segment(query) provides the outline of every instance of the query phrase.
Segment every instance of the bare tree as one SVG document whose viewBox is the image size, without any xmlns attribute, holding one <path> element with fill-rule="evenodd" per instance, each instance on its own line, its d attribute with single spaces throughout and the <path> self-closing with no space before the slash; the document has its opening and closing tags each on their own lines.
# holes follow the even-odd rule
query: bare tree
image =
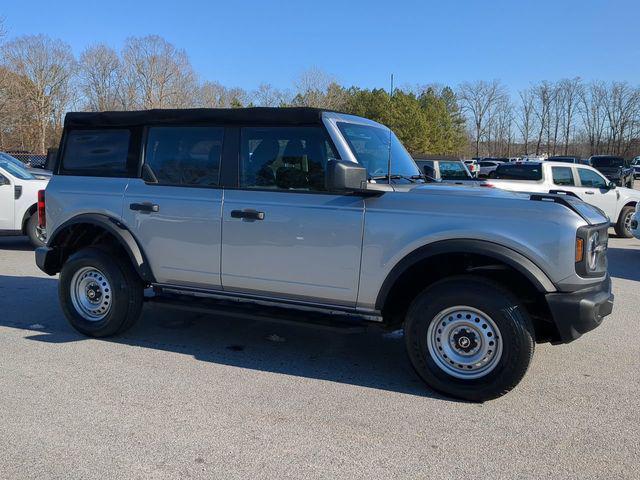
<svg viewBox="0 0 640 480">
<path fill-rule="evenodd" d="M 295 90 L 296 94 L 292 102 L 295 106 L 304 106 L 320 108 L 331 108 L 327 103 L 327 95 L 329 88 L 333 85 L 337 85 L 335 81 L 330 75 L 315 67 L 313 67 L 301 73 L 294 83 Z"/>
<path fill-rule="evenodd" d="M 3 56 L 8 70 L 15 74 L 17 83 L 16 88 L 16 93 L 22 101 L 32 109 L 35 115 L 38 129 L 38 148 L 40 152 L 45 153 L 47 145 L 47 129 L 51 122 L 60 120 L 53 117 L 61 115 L 69 98 L 69 88 L 71 80 L 75 72 L 75 61 L 69 45 L 59 40 L 54 40 L 43 35 L 19 37 L 3 46 Z"/>
<path fill-rule="evenodd" d="M 246 92 L 240 88 L 228 88 L 216 82 L 205 82 L 198 88 L 198 94 L 197 105 L 202 107 L 215 108 L 236 108 L 246 105 L 248 96 Z"/>
<path fill-rule="evenodd" d="M 489 122 L 496 107 L 502 99 L 506 96 L 505 89 L 498 80 L 493 80 L 492 82 L 478 81 L 470 83 L 466 82 L 460 85 L 458 93 L 462 111 L 468 114 L 471 118 L 472 124 L 474 129 L 473 133 L 475 144 L 475 155 L 480 156 L 480 143 L 483 137 L 487 134 L 490 124 Z"/>
<path fill-rule="evenodd" d="M 276 107 L 285 105 L 291 101 L 290 95 L 288 92 L 280 90 L 267 83 L 261 83 L 258 87 L 252 94 L 252 102 L 259 106 L 270 107 Z"/>
<path fill-rule="evenodd" d="M 177 48 L 159 36 L 152 35 L 140 38 L 134 37 L 127 39 L 122 56 L 124 76 L 123 85 L 126 96 L 125 102 L 136 108 L 157 108 L 184 107 L 192 105 L 195 101 L 194 94 L 197 88 L 197 80 L 187 55 L 185 51 Z"/>
<path fill-rule="evenodd" d="M 114 110 L 122 107 L 122 96 L 121 87 L 122 66 L 118 55 L 114 49 L 103 44 L 99 44 L 86 48 L 81 55 L 79 65 L 79 82 L 86 108 L 97 111 Z"/>
<path fill-rule="evenodd" d="M 601 82 L 592 82 L 589 86 L 579 92 L 580 106 L 579 110 L 582 118 L 586 136 L 589 144 L 589 155 L 594 155 L 600 152 L 606 121 L 606 115 L 605 104 L 607 93 L 605 84 Z"/>
<path fill-rule="evenodd" d="M 554 97 L 554 89 L 550 82 L 546 81 L 543 81 L 533 87 L 532 91 L 534 96 L 534 111 L 537 117 L 539 126 L 536 147 L 536 155 L 541 155 L 541 149 L 542 141 L 545 131 L 547 135 L 547 149 L 548 151 L 550 140 L 550 124 L 551 108 Z"/>
<path fill-rule="evenodd" d="M 563 115 L 563 135 L 564 145 L 563 154 L 568 156 L 569 144 L 571 137 L 571 130 L 575 123 L 575 118 L 579 100 L 583 87 L 581 80 L 578 76 L 572 79 L 565 79 L 560 81 L 559 88 L 562 94 L 564 110 Z"/>
<path fill-rule="evenodd" d="M 521 134 L 524 146 L 524 153 L 525 155 L 529 153 L 529 144 L 532 133 L 535 126 L 534 124 L 535 120 L 534 97 L 530 89 L 526 89 L 519 92 L 520 105 L 519 110 L 519 118 L 516 123 L 517 127 Z"/>
</svg>

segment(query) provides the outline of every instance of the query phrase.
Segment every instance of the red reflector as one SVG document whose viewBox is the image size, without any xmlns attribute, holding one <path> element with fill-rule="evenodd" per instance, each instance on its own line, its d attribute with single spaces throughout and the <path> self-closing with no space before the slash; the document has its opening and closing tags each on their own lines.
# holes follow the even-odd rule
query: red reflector
<svg viewBox="0 0 640 480">
<path fill-rule="evenodd" d="M 483 187 L 491 188 L 495 188 L 495 185 L 490 183 L 488 183 L 484 182 L 486 183 L 481 183 L 480 186 Z"/>
<path fill-rule="evenodd" d="M 37 212 L 38 210 L 38 223 L 39 227 L 44 228 L 46 227 L 46 221 L 45 198 L 45 190 L 39 190 L 38 193 Z"/>
</svg>

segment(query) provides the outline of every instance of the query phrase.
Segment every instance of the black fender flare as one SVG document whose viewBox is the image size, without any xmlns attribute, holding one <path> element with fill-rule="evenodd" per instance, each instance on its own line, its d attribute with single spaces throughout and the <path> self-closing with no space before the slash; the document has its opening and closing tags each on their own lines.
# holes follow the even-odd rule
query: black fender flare
<svg viewBox="0 0 640 480">
<path fill-rule="evenodd" d="M 133 235 L 122 222 L 108 215 L 91 213 L 92 214 L 82 214 L 75 216 L 58 226 L 48 239 L 47 246 L 55 251 L 61 247 L 57 243 L 60 234 L 65 230 L 75 225 L 84 224 L 90 224 L 102 228 L 114 236 L 121 246 L 127 253 L 135 269 L 142 279 L 149 283 L 155 282 L 155 278 L 150 268 L 142 249 Z M 61 264 L 56 267 L 61 269 Z"/>
<path fill-rule="evenodd" d="M 557 291 L 556 287 L 543 270 L 528 258 L 512 249 L 490 241 L 471 239 L 453 239 L 439 241 L 422 246 L 410 253 L 397 263 L 385 279 L 376 299 L 376 310 L 381 311 L 385 304 L 387 297 L 396 281 L 410 268 L 417 263 L 424 260 L 437 255 L 466 253 L 477 254 L 492 258 L 509 266 L 521 273 L 542 293 L 548 293 Z"/>
</svg>

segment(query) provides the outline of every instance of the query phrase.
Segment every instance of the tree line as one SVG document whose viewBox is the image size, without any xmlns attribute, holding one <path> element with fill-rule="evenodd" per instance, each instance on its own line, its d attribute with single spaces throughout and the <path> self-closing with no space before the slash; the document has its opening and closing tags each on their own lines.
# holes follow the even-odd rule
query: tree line
<svg viewBox="0 0 640 480">
<path fill-rule="evenodd" d="M 253 92 L 199 78 L 186 53 L 157 35 L 128 38 L 119 52 L 105 44 L 90 45 L 76 58 L 68 44 L 40 34 L 7 39 L 0 24 L 0 150 L 24 150 L 41 153 L 58 144 L 65 112 L 72 110 L 100 111 L 163 108 L 267 106 L 307 106 L 331 109 L 368 117 L 391 127 L 411 153 L 456 156 L 512 156 L 528 154 L 575 154 L 583 156 L 599 153 L 609 153 L 630 156 L 640 154 L 640 89 L 625 82 L 582 82 L 579 78 L 538 82 L 512 96 L 500 80 L 465 82 L 455 88 L 436 84 L 405 86 L 393 90 L 344 87 L 320 69 L 312 68 L 299 75 L 290 89 L 280 89 L 263 82 Z"/>
</svg>

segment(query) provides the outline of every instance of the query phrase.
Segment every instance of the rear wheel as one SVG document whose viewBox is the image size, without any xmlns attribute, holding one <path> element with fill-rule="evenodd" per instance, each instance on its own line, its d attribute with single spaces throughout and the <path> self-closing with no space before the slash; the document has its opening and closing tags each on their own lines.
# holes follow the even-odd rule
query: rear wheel
<svg viewBox="0 0 640 480">
<path fill-rule="evenodd" d="M 631 206 L 625 206 L 622 210 L 620 214 L 619 218 L 614 228 L 617 235 L 624 238 L 631 238 L 633 235 L 631 231 L 631 223 L 635 208 Z"/>
<path fill-rule="evenodd" d="M 26 232 L 29 238 L 30 243 L 37 248 L 45 245 L 45 240 L 44 231 L 39 227 L 38 222 L 38 218 L 37 214 L 33 214 L 27 221 L 26 226 Z"/>
<path fill-rule="evenodd" d="M 96 247 L 89 247 L 74 254 L 66 261 L 60 273 L 59 294 L 60 303 L 67 319 L 74 328 L 85 335 L 96 337 L 103 337 L 120 333 L 132 326 L 141 314 L 143 299 L 144 285 L 127 260 Z"/>
<path fill-rule="evenodd" d="M 468 276 L 443 280 L 424 290 L 412 303 L 405 322 L 405 340 L 411 362 L 419 375 L 432 388 L 451 396 L 472 401 L 485 401 L 504 395 L 518 384 L 526 372 L 534 352 L 533 328 L 526 312 L 512 294 L 500 286 L 484 279 Z"/>
</svg>

